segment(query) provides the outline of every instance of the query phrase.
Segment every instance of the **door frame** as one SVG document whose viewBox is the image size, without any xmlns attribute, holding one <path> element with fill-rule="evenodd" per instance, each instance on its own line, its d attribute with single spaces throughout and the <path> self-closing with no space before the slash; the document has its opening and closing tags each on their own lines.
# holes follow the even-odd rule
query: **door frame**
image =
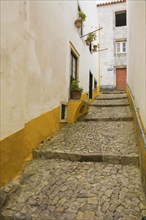
<svg viewBox="0 0 146 220">
<path fill-rule="evenodd" d="M 93 91 L 92 93 L 93 89 L 93 73 L 92 75 L 91 71 L 89 71 L 89 99 L 92 99 L 93 97 Z"/>
<path fill-rule="evenodd" d="M 115 71 L 115 86 L 117 90 L 117 69 L 126 69 L 126 76 L 125 89 L 126 91 L 127 78 L 127 66 L 116 66 Z"/>
</svg>

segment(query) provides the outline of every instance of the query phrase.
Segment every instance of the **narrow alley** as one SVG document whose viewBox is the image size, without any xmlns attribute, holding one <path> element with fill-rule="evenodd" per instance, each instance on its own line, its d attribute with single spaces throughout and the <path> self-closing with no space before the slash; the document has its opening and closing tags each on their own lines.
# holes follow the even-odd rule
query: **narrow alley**
<svg viewBox="0 0 146 220">
<path fill-rule="evenodd" d="M 0 0 L 0 15 L 1 34 L 0 47 L 1 52 L 0 67 L 1 88 L 0 101 L 0 117 L 1 121 L 0 130 L 0 220 L 146 220 L 146 18 L 146 0 L 32 0 Z"/>
<path fill-rule="evenodd" d="M 102 220 L 140 220 L 144 214 L 144 196 L 140 178 L 139 160 L 138 145 L 136 137 L 133 114 L 130 108 L 126 93 L 115 91 L 109 93 L 104 92 L 89 105 L 89 113 L 81 118 L 77 123 L 70 125 L 66 124 L 54 135 L 43 142 L 33 152 L 33 160 L 29 162 L 20 176 L 2 188 L 2 219 L 47 220 Z"/>
</svg>

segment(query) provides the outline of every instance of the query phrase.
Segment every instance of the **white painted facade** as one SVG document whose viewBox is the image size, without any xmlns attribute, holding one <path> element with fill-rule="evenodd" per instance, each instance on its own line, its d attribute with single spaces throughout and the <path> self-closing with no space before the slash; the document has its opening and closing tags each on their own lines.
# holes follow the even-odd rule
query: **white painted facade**
<svg viewBox="0 0 146 220">
<path fill-rule="evenodd" d="M 136 106 L 139 111 L 140 116 L 144 126 L 146 132 L 146 1 L 144 0 L 139 1 L 131 0 L 129 1 L 128 2 L 128 40 L 129 38 L 128 47 L 128 85 L 132 93 Z"/>
<path fill-rule="evenodd" d="M 125 53 L 116 54 L 116 42 L 119 41 L 127 40 L 127 26 L 116 27 L 115 24 L 115 12 L 122 11 L 126 10 L 126 2 L 121 2 L 123 3 L 108 4 L 103 6 L 103 5 L 97 7 L 97 12 L 98 22 L 103 29 L 101 30 L 100 35 L 100 50 L 108 48 L 106 49 L 108 50 L 101 51 L 100 58 L 100 71 L 101 69 L 100 80 L 101 88 L 114 88 L 116 85 L 116 68 L 120 67 L 118 68 L 126 67 L 127 63 L 127 54 Z"/>
<path fill-rule="evenodd" d="M 78 30 L 75 26 L 74 23 L 78 16 L 78 3 L 82 11 L 84 11 L 87 16 L 87 20 L 85 23 L 84 34 L 94 30 L 97 25 L 96 2 L 94 1 L 89 2 L 85 1 L 19 1 L 15 0 L 11 1 L 6 0 L 1 2 L 1 53 L 2 51 L 1 79 L 1 140 L 22 129 L 27 122 L 59 106 L 61 101 L 67 102 L 69 98 L 70 70 L 70 41 L 79 54 L 79 74 L 80 84 L 84 89 L 84 93 L 89 91 L 89 71 L 91 71 L 94 77 L 97 79 L 97 53 L 91 54 L 85 43 L 84 38 L 81 38 Z"/>
</svg>

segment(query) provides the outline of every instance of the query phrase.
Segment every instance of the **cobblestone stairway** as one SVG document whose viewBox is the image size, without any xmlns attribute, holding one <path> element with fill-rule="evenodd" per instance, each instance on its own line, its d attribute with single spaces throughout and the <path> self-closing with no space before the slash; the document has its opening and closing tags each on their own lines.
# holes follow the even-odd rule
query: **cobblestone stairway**
<svg viewBox="0 0 146 220">
<path fill-rule="evenodd" d="M 66 125 L 52 137 L 43 142 L 33 153 L 34 159 L 26 167 L 21 176 L 11 183 L 2 188 L 3 206 L 2 213 L 3 219 L 23 219 L 27 220 L 31 219 L 38 220 L 59 220 L 63 219 L 70 220 L 140 220 L 144 213 L 143 209 L 145 201 L 140 179 L 140 173 L 138 165 L 138 148 L 137 141 L 135 137 L 135 132 L 132 112 L 131 112 L 126 94 L 114 91 L 107 94 L 104 93 L 89 106 L 89 113 L 78 122 L 72 125 Z"/>
</svg>

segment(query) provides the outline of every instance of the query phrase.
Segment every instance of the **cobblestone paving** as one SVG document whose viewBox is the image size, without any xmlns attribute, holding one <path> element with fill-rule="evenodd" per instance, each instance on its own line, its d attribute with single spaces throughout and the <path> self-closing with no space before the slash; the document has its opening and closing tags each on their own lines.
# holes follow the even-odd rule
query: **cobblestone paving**
<svg viewBox="0 0 146 220">
<path fill-rule="evenodd" d="M 86 220 L 139 220 L 142 215 L 142 209 L 144 198 L 140 181 L 139 169 L 134 166 L 125 166 L 102 163 L 73 162 L 57 160 L 34 160 L 28 165 L 23 174 L 21 184 L 17 190 L 12 196 L 3 210 L 2 215 L 9 217 L 17 217 L 14 219 L 23 219 L 27 220 L 31 219 L 38 220 L 40 219 L 45 220 L 58 220 L 63 219 L 72 220 L 76 219 L 77 220 L 81 219 Z M 6 190 L 8 192 L 8 186 Z"/>
<path fill-rule="evenodd" d="M 122 121 L 123 118 L 133 118 L 130 107 L 96 107 L 90 106 L 89 113 L 78 122 L 72 125 L 64 125 L 62 129 L 58 132 L 53 137 L 46 140 L 34 151 L 34 159 L 27 165 L 22 174 L 13 181 L 1 188 L 1 204 L 2 210 L 0 219 L 9 220 L 21 219 L 28 220 L 121 220 L 141 220 L 142 215 L 146 215 L 145 210 L 145 199 L 142 188 L 140 178 L 140 171 L 138 165 L 138 148 L 135 136 L 134 121 Z M 101 94 L 101 96 L 108 99 L 113 98 L 113 100 L 104 100 L 104 103 L 118 103 L 127 102 L 126 94 Z M 106 122 L 93 120 L 98 118 L 102 119 L 106 119 Z M 110 121 L 110 118 L 117 119 L 117 121 Z M 121 97 L 126 97 L 124 102 Z"/>
<path fill-rule="evenodd" d="M 89 112 L 85 118 L 86 119 L 93 119 L 91 120 L 96 119 L 94 120 L 101 119 L 107 119 L 107 120 L 109 119 L 122 118 L 120 119 L 125 118 L 132 118 L 133 116 L 132 112 L 129 106 L 127 107 L 123 106 L 125 107 L 107 107 L 109 108 L 105 107 L 100 107 L 98 108 L 94 106 L 91 106 L 89 110 Z"/>
<path fill-rule="evenodd" d="M 127 97 L 126 93 L 122 93 L 124 94 L 100 94 L 100 96 L 96 99 L 116 99 L 127 98 Z"/>
<path fill-rule="evenodd" d="M 129 104 L 128 99 L 122 99 L 108 100 L 104 100 L 96 99 L 93 104 L 97 104 L 106 105 L 104 104 L 113 105 L 118 105 Z"/>
<path fill-rule="evenodd" d="M 98 122 L 100 123 L 92 122 L 78 122 L 73 125 L 66 126 L 59 131 L 52 139 L 41 144 L 38 149 L 34 151 L 35 155 L 39 157 L 42 156 L 46 158 L 55 156 L 55 158 L 60 157 L 60 153 L 63 153 L 62 158 L 67 159 L 77 160 L 77 156 L 76 158 L 75 155 L 90 155 L 92 156 L 101 155 L 103 156 L 103 160 L 106 161 L 112 160 L 116 163 L 119 163 L 119 159 L 123 156 L 126 164 L 126 158 L 127 154 L 130 161 L 130 155 L 132 158 L 130 162 L 136 163 L 134 162 L 138 161 L 138 149 L 137 142 L 135 137 L 135 133 L 134 126 L 133 122 Z M 64 153 L 69 154 L 68 156 L 63 154 Z M 56 154 L 51 155 L 54 151 Z M 79 160 L 82 158 L 79 156 L 78 159 Z M 114 155 L 115 161 L 113 158 Z M 106 156 L 109 155 L 109 157 Z M 94 156 L 93 159 L 94 161 Z"/>
</svg>

